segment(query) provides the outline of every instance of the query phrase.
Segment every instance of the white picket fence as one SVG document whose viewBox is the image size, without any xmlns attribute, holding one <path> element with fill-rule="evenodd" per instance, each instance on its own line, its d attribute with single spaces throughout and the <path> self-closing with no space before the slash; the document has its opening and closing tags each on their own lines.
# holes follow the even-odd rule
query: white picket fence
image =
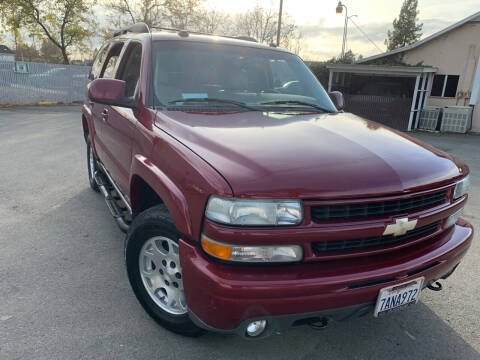
<svg viewBox="0 0 480 360">
<path fill-rule="evenodd" d="M 32 104 L 40 102 L 54 102 L 69 103 L 77 101 L 83 101 L 86 93 L 86 85 L 90 67 L 88 66 L 36 63 L 32 62 L 25 62 L 29 72 L 20 72 L 23 69 L 15 68 L 15 62 L 0 61 L 0 104 Z"/>
</svg>

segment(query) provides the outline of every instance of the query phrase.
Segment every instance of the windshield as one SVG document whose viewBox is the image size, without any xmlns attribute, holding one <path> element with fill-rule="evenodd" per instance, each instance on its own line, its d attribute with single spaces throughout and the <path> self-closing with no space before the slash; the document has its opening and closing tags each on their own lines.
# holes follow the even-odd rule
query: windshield
<svg viewBox="0 0 480 360">
<path fill-rule="evenodd" d="M 325 90 L 303 62 L 295 55 L 280 51 L 252 47 L 224 45 L 223 44 L 180 41 L 155 41 L 153 47 L 154 76 L 153 81 L 156 106 L 182 110 L 186 107 L 207 107 L 211 109 L 232 108 L 245 111 L 296 110 L 318 112 L 336 112 L 336 109 Z"/>
</svg>

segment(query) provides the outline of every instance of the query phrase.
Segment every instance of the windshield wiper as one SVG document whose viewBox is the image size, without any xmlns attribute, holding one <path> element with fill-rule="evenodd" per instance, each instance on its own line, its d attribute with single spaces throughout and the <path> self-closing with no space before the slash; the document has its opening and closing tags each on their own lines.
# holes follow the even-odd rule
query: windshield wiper
<svg viewBox="0 0 480 360">
<path fill-rule="evenodd" d="M 335 111 L 324 108 L 318 105 L 306 102 L 294 100 L 280 100 L 278 101 L 264 102 L 260 104 L 263 105 L 295 105 L 306 106 L 314 108 L 323 112 L 331 113 Z"/>
<path fill-rule="evenodd" d="M 185 99 L 181 99 L 169 101 L 168 104 L 183 103 L 217 103 L 234 105 L 245 109 L 254 111 L 258 111 L 258 109 L 251 107 L 246 104 L 245 103 L 233 100 L 214 98 L 189 98 Z"/>
</svg>

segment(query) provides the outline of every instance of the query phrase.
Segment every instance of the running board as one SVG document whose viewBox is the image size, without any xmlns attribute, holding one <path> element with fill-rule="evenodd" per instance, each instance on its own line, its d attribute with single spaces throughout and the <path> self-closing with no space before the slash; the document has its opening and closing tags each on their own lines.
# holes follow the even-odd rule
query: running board
<svg viewBox="0 0 480 360">
<path fill-rule="evenodd" d="M 97 161 L 97 165 L 99 166 L 102 171 L 102 173 L 101 174 L 105 176 L 110 184 L 115 190 L 119 197 L 121 198 L 122 202 L 128 210 L 130 215 L 132 214 L 132 210 L 129 203 L 123 195 L 122 193 L 113 180 L 108 172 L 105 168 L 102 163 Z"/>
<path fill-rule="evenodd" d="M 120 229 L 125 233 L 127 232 L 130 226 L 124 219 L 125 211 L 121 209 L 117 203 L 119 201 L 126 205 L 125 207 L 130 214 L 130 207 L 124 202 L 124 198 L 119 196 L 113 196 L 111 191 L 107 188 L 109 184 L 107 184 L 104 176 L 99 171 L 95 171 L 94 178 L 100 191 L 104 197 L 105 201 L 110 212 Z M 119 193 L 116 189 L 116 187 L 112 185 L 118 195 Z"/>
</svg>

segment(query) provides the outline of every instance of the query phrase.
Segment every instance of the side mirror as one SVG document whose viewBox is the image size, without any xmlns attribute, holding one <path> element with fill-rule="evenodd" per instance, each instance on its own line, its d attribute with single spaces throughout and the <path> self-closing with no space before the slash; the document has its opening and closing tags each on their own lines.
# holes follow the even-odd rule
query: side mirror
<svg viewBox="0 0 480 360">
<path fill-rule="evenodd" d="M 126 84 L 125 81 L 114 79 L 100 78 L 93 81 L 89 84 L 88 91 L 88 97 L 91 101 L 103 104 L 110 105 L 133 108 L 136 106 L 136 101 L 133 99 L 125 96 L 125 88 Z"/>
<path fill-rule="evenodd" d="M 330 98 L 334 104 L 338 111 L 339 111 L 343 110 L 344 106 L 344 98 L 342 93 L 338 91 L 334 91 L 329 93 Z"/>
</svg>

